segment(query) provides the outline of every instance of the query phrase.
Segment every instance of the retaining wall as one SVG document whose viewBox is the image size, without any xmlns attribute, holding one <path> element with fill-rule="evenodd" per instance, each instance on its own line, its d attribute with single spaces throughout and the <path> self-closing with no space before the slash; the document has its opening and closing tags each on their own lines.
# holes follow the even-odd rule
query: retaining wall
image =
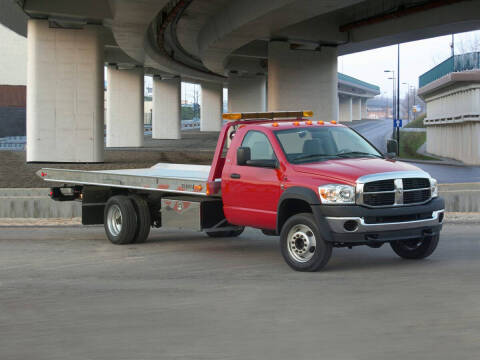
<svg viewBox="0 0 480 360">
<path fill-rule="evenodd" d="M 10 188 L 12 189 L 0 189 L 0 218 L 72 218 L 81 216 L 81 203 L 76 201 L 70 202 L 60 202 L 51 200 L 48 196 L 49 189 L 44 188 L 22 189 Z M 440 184 L 440 195 L 445 199 L 446 205 L 446 210 L 450 212 L 480 212 L 480 183 L 464 183 L 460 184 Z"/>
</svg>

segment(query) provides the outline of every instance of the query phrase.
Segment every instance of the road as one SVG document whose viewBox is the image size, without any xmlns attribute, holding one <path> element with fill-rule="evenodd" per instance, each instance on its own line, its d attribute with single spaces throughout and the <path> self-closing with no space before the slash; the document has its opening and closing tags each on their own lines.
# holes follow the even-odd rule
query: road
<svg viewBox="0 0 480 360">
<path fill-rule="evenodd" d="M 106 360 L 253 359 L 297 360 L 326 359 L 384 360 L 413 359 L 476 359 L 480 351 L 480 248 L 478 224 L 450 224 L 445 227 L 440 246 L 432 257 L 423 261 L 409 261 L 398 259 L 387 245 L 377 250 L 368 248 L 336 249 L 325 272 L 301 273 L 290 270 L 281 259 L 276 237 L 266 237 L 256 230 L 249 230 L 236 239 L 212 239 L 198 233 L 155 230 L 149 243 L 140 245 L 116 246 L 105 241 L 102 227 L 32 228 L 0 228 L 0 356 L 1 360 L 26 359 L 44 360 L 93 359 Z"/>
<path fill-rule="evenodd" d="M 426 171 L 439 181 L 441 183 L 459 183 L 480 182 L 480 166 L 460 166 L 424 163 L 413 162 L 414 165 Z M 386 139 L 392 134 L 392 122 L 391 118 L 386 120 L 378 120 L 364 121 L 352 124 L 352 128 L 358 131 L 382 151 L 386 152 Z"/>
<path fill-rule="evenodd" d="M 392 126 L 392 122 L 391 118 L 386 120 L 376 120 L 364 121 L 352 124 L 351 127 L 360 133 L 379 149 L 383 152 L 386 152 L 386 144 L 387 138 L 390 138 L 393 129 Z"/>
</svg>

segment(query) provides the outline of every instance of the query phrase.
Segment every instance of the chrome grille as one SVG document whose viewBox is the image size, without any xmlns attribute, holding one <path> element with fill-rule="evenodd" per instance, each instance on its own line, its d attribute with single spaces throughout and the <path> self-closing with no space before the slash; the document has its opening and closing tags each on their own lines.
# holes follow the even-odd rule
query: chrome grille
<svg viewBox="0 0 480 360">
<path fill-rule="evenodd" d="M 392 178 L 391 180 L 387 180 L 373 181 L 365 184 L 364 187 L 364 192 L 375 192 L 392 191 L 395 189 L 394 185 L 394 181 Z"/>
<path fill-rule="evenodd" d="M 357 182 L 357 204 L 372 207 L 383 207 L 408 205 L 425 203 L 431 199 L 431 194 L 430 179 L 427 174 L 419 172 L 395 172 L 390 173 L 368 175 L 360 178 Z"/>
<path fill-rule="evenodd" d="M 430 182 L 428 178 L 404 178 L 403 180 L 402 178 L 403 185 L 403 189 L 406 190 L 414 189 L 429 188 L 430 186 Z"/>
</svg>

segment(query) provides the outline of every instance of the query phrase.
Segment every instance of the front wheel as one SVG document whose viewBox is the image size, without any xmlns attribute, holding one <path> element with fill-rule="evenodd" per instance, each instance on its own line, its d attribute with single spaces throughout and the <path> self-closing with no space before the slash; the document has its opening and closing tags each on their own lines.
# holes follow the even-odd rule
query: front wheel
<svg viewBox="0 0 480 360">
<path fill-rule="evenodd" d="M 280 242 L 281 252 L 288 265 L 295 270 L 300 271 L 307 271 L 311 272 L 321 270 L 328 262 L 332 253 L 332 245 L 323 240 L 320 230 L 317 225 L 312 214 L 308 213 L 300 213 L 288 219 L 282 228 L 280 236 Z"/>
<path fill-rule="evenodd" d="M 421 259 L 425 258 L 429 256 L 433 253 L 437 246 L 439 241 L 439 235 L 434 236 L 426 237 L 418 239 L 393 241 L 390 245 L 395 253 L 399 256 L 406 259 Z"/>
</svg>

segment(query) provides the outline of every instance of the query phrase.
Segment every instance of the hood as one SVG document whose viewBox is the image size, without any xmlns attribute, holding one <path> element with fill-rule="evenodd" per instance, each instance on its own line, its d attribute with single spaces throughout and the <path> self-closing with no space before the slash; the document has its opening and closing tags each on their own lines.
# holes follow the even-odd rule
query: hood
<svg viewBox="0 0 480 360">
<path fill-rule="evenodd" d="M 343 181 L 352 184 L 360 177 L 366 175 L 378 173 L 401 171 L 422 171 L 422 170 L 412 165 L 398 161 L 375 158 L 356 158 L 354 159 L 338 159 L 306 164 L 296 165 L 294 166 L 294 170 L 299 172 L 306 173 Z"/>
</svg>

